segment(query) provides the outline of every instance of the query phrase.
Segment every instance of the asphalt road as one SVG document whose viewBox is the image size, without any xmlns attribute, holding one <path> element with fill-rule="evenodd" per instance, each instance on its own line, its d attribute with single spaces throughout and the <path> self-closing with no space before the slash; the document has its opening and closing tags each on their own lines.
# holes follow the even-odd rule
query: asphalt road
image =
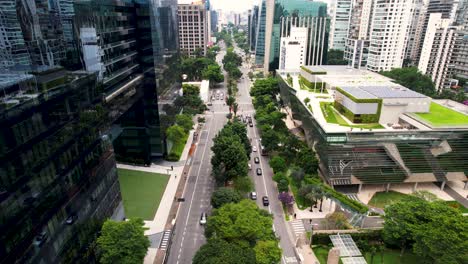
<svg viewBox="0 0 468 264">
<path fill-rule="evenodd" d="M 179 209 L 174 232 L 167 262 L 172 264 L 187 263 L 191 263 L 192 259 L 196 252 L 206 241 L 204 234 L 204 227 L 199 223 L 202 212 L 206 212 L 209 216 L 211 210 L 210 199 L 214 188 L 215 182 L 211 174 L 211 148 L 213 144 L 213 139 L 227 122 L 226 114 L 228 109 L 223 100 L 215 100 L 205 116 L 206 122 L 200 133 L 196 149 L 191 161 L 191 166 L 188 175 L 188 179 L 182 196 L 185 200 Z M 219 90 L 226 95 L 225 84 L 213 91 Z M 221 51 L 218 57 L 222 59 L 225 54 Z"/>
<path fill-rule="evenodd" d="M 280 238 L 280 246 L 283 252 L 282 263 L 298 263 L 297 259 L 294 252 L 294 241 L 291 240 L 293 236 L 285 219 L 281 203 L 278 199 L 278 192 L 276 187 L 272 178 L 273 172 L 269 165 L 269 156 L 260 156 L 260 152 L 252 152 L 250 163 L 252 165 L 252 169 L 249 173 L 253 180 L 255 185 L 255 190 L 257 193 L 257 203 L 259 207 L 269 211 L 274 217 L 273 221 L 275 234 Z M 250 91 L 251 83 L 248 77 L 247 78 L 249 70 L 248 65 L 244 63 L 241 69 L 243 76 L 238 84 L 238 89 L 237 100 L 240 109 L 239 113 L 243 115 L 249 114 L 254 117 L 255 112 L 249 92 Z M 257 146 L 257 149 L 260 150 L 260 135 L 254 118 L 252 118 L 254 126 L 252 127 L 248 127 L 248 135 L 251 140 L 252 146 Z M 263 196 L 268 196 L 270 204 L 268 207 L 263 206 L 262 199 Z M 258 176 L 256 172 L 257 167 L 262 169 L 262 175 Z M 255 165 L 254 161 L 254 157 L 259 157 L 260 163 Z M 244 54 L 239 49 L 235 49 L 238 54 Z"/>
</svg>

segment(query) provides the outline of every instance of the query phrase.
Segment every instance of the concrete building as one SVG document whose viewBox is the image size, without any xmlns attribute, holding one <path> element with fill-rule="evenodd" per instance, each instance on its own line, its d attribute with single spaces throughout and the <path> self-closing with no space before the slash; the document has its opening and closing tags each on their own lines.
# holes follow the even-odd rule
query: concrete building
<svg viewBox="0 0 468 264">
<path fill-rule="evenodd" d="M 465 0 L 462 4 L 461 2 L 457 12 L 456 20 L 454 25 L 457 27 L 455 43 L 454 46 L 451 60 L 450 75 L 454 80 L 464 79 L 468 79 L 468 4 Z M 467 88 L 468 84 L 466 84 L 464 88 Z"/>
<path fill-rule="evenodd" d="M 421 33 L 419 40 L 415 48 L 415 56 L 413 59 L 415 65 L 418 65 L 425 39 L 425 35 L 428 31 L 430 15 L 433 13 L 442 13 L 442 19 L 449 19 L 455 22 L 456 12 L 459 4 L 459 0 L 429 0 L 425 13 L 424 22 L 422 26 Z"/>
<path fill-rule="evenodd" d="M 442 19 L 442 13 L 431 13 L 427 26 L 424 43 L 421 52 L 418 68 L 422 73 L 430 76 L 435 85 L 437 92 L 445 88 L 449 88 L 450 84 L 448 79 L 449 75 L 449 66 L 456 38 L 456 28 L 452 26 L 452 19 Z"/>
<path fill-rule="evenodd" d="M 346 39 L 348 36 L 349 28 L 351 17 L 352 6 L 353 0 L 335 0 L 332 4 L 330 8 L 330 30 L 328 42 L 328 49 L 335 49 L 343 51 L 345 50 Z"/>
<path fill-rule="evenodd" d="M 291 27 L 288 37 L 282 37 L 280 47 L 280 66 L 279 66 L 281 70 L 288 69 L 295 69 L 298 65 L 302 66 L 306 61 L 307 48 L 308 38 L 308 28 L 304 27 Z"/>
<path fill-rule="evenodd" d="M 414 3 L 414 7 L 413 18 L 409 30 L 406 48 L 404 66 L 417 66 L 418 62 L 418 58 L 420 49 L 419 45 L 423 36 L 424 25 L 427 13 L 428 0 L 416 0 Z"/>
<path fill-rule="evenodd" d="M 367 62 L 367 69 L 374 71 L 385 71 L 402 67 L 406 48 L 407 40 L 413 14 L 413 0 L 376 0 L 372 9 L 372 18 L 369 42 L 369 54 Z"/>
<path fill-rule="evenodd" d="M 348 36 L 345 40 L 345 45 L 344 56 L 347 61 L 349 66 L 358 69 L 362 67 L 366 68 L 369 49 L 370 28 L 372 17 L 372 12 L 373 0 L 357 0 L 353 2 L 352 7 Z"/>
<path fill-rule="evenodd" d="M 309 40 L 309 44 L 314 43 L 311 54 L 307 56 L 309 61 L 308 65 L 321 65 L 326 59 L 326 54 L 328 47 L 329 22 L 327 19 L 327 3 L 302 0 L 264 0 L 261 4 L 259 20 L 259 35 L 257 43 L 256 56 L 256 63 L 263 68 L 265 73 L 279 68 L 280 41 L 281 37 L 288 35 L 287 31 L 290 26 L 305 26 L 316 33 L 314 34 L 309 33 L 309 37 L 314 39 Z M 321 54 L 316 55 L 317 52 Z"/>
<path fill-rule="evenodd" d="M 368 70 L 350 68 L 346 66 L 304 66 L 299 69 L 291 70 L 278 70 L 276 75 L 280 77 L 280 95 L 286 111 L 298 129 L 302 129 L 309 146 L 316 150 L 319 160 L 319 173 L 337 190 L 349 193 L 358 192 L 364 184 L 384 185 L 387 191 L 392 183 L 411 185 L 416 191 L 418 183 L 427 182 L 439 183 L 442 190 L 447 182 L 463 182 L 468 189 L 468 148 L 468 106 L 449 100 L 435 100 L 395 83 L 389 78 Z M 446 119 L 436 119 L 443 112 Z"/>
<path fill-rule="evenodd" d="M 178 8 L 179 46 L 181 51 L 189 55 L 189 56 L 193 56 L 195 50 L 200 49 L 206 54 L 207 45 L 209 41 L 210 34 L 209 33 L 209 27 L 207 12 L 205 5 L 201 4 L 179 4 Z"/>
</svg>

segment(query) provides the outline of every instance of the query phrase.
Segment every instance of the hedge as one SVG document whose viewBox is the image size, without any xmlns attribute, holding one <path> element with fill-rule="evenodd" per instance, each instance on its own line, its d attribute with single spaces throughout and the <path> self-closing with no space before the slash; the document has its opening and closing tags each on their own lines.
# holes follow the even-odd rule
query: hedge
<svg viewBox="0 0 468 264">
<path fill-rule="evenodd" d="M 314 83 L 313 83 L 309 81 L 305 78 L 303 76 L 299 75 L 299 83 L 305 85 L 308 89 L 312 90 L 317 89 L 321 89 L 323 86 L 323 90 L 325 94 L 327 91 L 325 87 L 326 87 L 326 84 L 322 82 Z"/>
<path fill-rule="evenodd" d="M 372 241 L 381 241 L 382 239 L 382 230 L 369 230 L 365 231 L 356 233 L 348 233 L 353 239 L 356 243 L 359 240 L 363 240 L 371 242 Z M 314 245 L 328 245 L 332 243 L 329 237 L 331 235 L 335 235 L 337 234 L 323 233 L 315 233 L 313 234 L 313 238 L 312 240 Z"/>
<path fill-rule="evenodd" d="M 367 212 L 369 210 L 367 206 L 357 201 L 351 199 L 347 196 L 339 192 L 338 192 L 329 186 L 323 183 L 318 179 L 312 178 L 306 178 L 305 181 L 310 184 L 321 185 L 327 193 L 328 193 L 342 204 L 350 209 L 363 214 Z"/>
<path fill-rule="evenodd" d="M 379 121 L 380 115 L 380 111 L 381 105 L 378 105 L 378 110 L 376 114 L 366 114 L 356 115 L 353 113 L 351 111 L 341 104 L 335 100 L 334 105 L 335 109 L 336 109 L 350 120 L 351 122 L 356 123 L 376 123 Z"/>
<path fill-rule="evenodd" d="M 304 66 L 301 66 L 301 69 L 310 74 L 315 75 L 324 75 L 328 73 L 326 72 L 314 72 Z"/>
</svg>

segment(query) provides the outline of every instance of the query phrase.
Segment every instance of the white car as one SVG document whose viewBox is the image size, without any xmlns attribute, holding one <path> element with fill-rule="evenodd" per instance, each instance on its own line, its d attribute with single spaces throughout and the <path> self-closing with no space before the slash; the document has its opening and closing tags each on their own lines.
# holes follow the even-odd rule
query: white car
<svg viewBox="0 0 468 264">
<path fill-rule="evenodd" d="M 248 167 L 248 169 L 251 170 L 252 168 L 251 164 L 249 162 Z"/>
<path fill-rule="evenodd" d="M 257 199 L 257 195 L 256 192 L 251 192 L 250 197 L 252 200 L 256 200 Z"/>
<path fill-rule="evenodd" d="M 205 212 L 204 211 L 201 215 L 200 220 L 200 225 L 205 225 L 207 221 L 207 216 Z"/>
<path fill-rule="evenodd" d="M 257 147 L 255 146 L 253 146 L 252 149 L 253 152 L 257 152 Z"/>
</svg>

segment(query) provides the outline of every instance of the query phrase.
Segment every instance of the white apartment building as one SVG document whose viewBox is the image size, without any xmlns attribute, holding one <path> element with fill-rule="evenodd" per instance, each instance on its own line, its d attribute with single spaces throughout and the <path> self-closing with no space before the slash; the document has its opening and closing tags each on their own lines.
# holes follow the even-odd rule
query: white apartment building
<svg viewBox="0 0 468 264">
<path fill-rule="evenodd" d="M 437 90 L 445 88 L 449 85 L 447 80 L 448 76 L 448 71 L 450 60 L 452 54 L 455 41 L 455 34 L 456 28 L 451 26 L 452 19 L 442 19 L 442 13 L 431 13 L 428 22 L 424 42 L 421 52 L 418 68 L 422 73 L 430 76 L 435 85 Z"/>
<path fill-rule="evenodd" d="M 430 0 L 415 0 L 414 7 L 413 18 L 410 27 L 408 35 L 405 59 L 408 60 L 408 66 L 418 65 L 418 58 L 420 49 L 419 45 L 424 37 L 423 31 L 425 30 L 425 22 L 427 14 L 428 2 Z"/>
<path fill-rule="evenodd" d="M 306 27 L 292 27 L 290 31 L 289 37 L 281 37 L 280 46 L 279 69 L 283 70 L 286 69 L 294 69 L 299 66 L 305 65 L 307 48 L 308 28 Z"/>
<path fill-rule="evenodd" d="M 393 68 L 397 68 L 402 67 L 406 48 L 408 34 L 412 19 L 413 11 L 413 0 L 375 0 L 373 8 L 369 44 L 369 55 L 367 63 L 367 69 L 375 72 L 391 70 Z"/>
<path fill-rule="evenodd" d="M 210 37 L 210 33 L 207 12 L 203 4 L 179 4 L 178 7 L 179 45 L 181 52 L 184 52 L 190 56 L 193 56 L 194 51 L 199 48 L 202 49 L 204 54 L 206 54 L 207 45 Z"/>
<path fill-rule="evenodd" d="M 351 13 L 353 0 L 335 0 L 330 8 L 330 14 L 331 18 L 330 23 L 330 30 L 328 42 L 328 48 L 330 49 L 345 50 L 345 42 L 348 35 L 349 28 L 351 17 Z"/>
<path fill-rule="evenodd" d="M 369 35 L 372 18 L 372 12 L 373 0 L 353 0 L 352 5 L 349 26 L 348 34 L 345 40 L 344 58 L 348 61 L 348 65 L 354 68 L 360 69 L 361 67 L 365 68 L 367 61 L 369 45 Z"/>
</svg>

